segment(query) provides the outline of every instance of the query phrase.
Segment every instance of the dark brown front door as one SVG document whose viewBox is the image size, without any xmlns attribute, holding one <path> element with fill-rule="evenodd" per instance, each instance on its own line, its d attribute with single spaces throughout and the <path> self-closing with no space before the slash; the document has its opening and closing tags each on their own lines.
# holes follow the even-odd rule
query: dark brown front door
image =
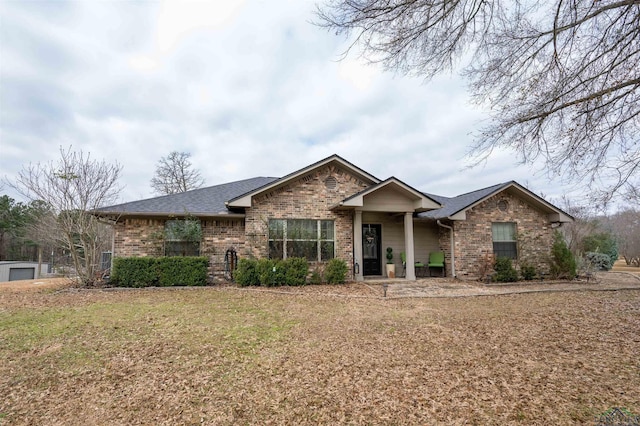
<svg viewBox="0 0 640 426">
<path fill-rule="evenodd" d="M 363 265 L 363 276 L 372 275 L 382 275 L 381 256 L 381 225 L 365 224 L 362 229 Z"/>
</svg>

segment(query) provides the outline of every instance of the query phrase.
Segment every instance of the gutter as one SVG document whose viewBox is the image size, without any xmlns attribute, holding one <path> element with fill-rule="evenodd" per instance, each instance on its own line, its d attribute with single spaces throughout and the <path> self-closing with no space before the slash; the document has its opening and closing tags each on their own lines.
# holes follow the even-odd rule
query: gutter
<svg viewBox="0 0 640 426">
<path fill-rule="evenodd" d="M 449 226 L 441 223 L 441 222 L 438 218 L 437 223 L 440 227 L 446 228 L 450 230 L 450 234 L 451 254 L 451 274 L 453 278 L 456 278 L 455 268 L 454 235 L 454 231 L 452 226 Z"/>
<path fill-rule="evenodd" d="M 97 217 L 118 216 L 118 218 L 133 217 L 151 217 L 155 218 L 178 217 L 182 217 L 188 215 L 194 216 L 200 218 L 245 218 L 247 214 L 241 213 L 226 213 L 222 212 L 218 213 L 200 212 L 189 212 L 185 213 L 167 212 L 125 212 L 121 211 L 117 212 L 98 211 L 94 211 L 89 213 Z"/>
</svg>

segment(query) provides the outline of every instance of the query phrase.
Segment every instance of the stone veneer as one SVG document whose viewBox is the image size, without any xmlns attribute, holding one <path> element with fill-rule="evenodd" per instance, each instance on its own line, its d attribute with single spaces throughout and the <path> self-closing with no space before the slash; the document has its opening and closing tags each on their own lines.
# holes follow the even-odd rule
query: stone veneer
<svg viewBox="0 0 640 426">
<path fill-rule="evenodd" d="M 444 223 L 454 227 L 455 237 L 454 247 L 457 277 L 463 279 L 477 279 L 483 258 L 487 255 L 493 255 L 492 222 L 516 222 L 516 231 L 518 258 L 513 264 L 517 268 L 524 264 L 532 265 L 539 271 L 548 273 L 548 263 L 553 237 L 553 232 L 547 214 L 536 209 L 521 199 L 505 192 L 502 192 L 467 211 L 465 221 L 456 221 Z M 451 257 L 449 229 L 440 228 L 440 245 L 445 254 L 445 261 L 450 265 Z M 505 200 L 508 204 L 508 208 L 503 212 L 498 207 L 499 200 Z M 448 274 L 451 267 L 447 266 Z"/>
<path fill-rule="evenodd" d="M 329 165 L 312 171 L 301 177 L 269 192 L 261 194 L 253 199 L 252 207 L 247 209 L 245 222 L 246 230 L 245 256 L 260 258 L 268 257 L 268 219 L 297 219 L 334 220 L 335 244 L 336 257 L 345 261 L 349 268 L 349 278 L 353 278 L 353 211 L 332 211 L 331 208 L 342 200 L 367 188 L 369 185 L 341 168 Z M 335 179 L 335 187 L 325 184 L 325 180 L 331 177 Z M 310 266 L 312 270 L 316 265 L 313 261 Z"/>
</svg>

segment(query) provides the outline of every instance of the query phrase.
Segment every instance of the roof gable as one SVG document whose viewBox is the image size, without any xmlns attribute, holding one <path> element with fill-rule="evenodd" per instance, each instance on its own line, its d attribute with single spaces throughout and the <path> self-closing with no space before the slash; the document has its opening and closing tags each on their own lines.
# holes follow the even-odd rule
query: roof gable
<svg viewBox="0 0 640 426">
<path fill-rule="evenodd" d="M 523 198 L 525 201 L 547 213 L 551 222 L 569 222 L 573 221 L 573 217 L 514 181 L 510 181 L 460 195 L 452 198 L 432 196 L 438 201 L 443 204 L 443 208 L 439 210 L 423 213 L 418 216 L 425 218 L 459 220 L 466 220 L 466 211 L 472 208 L 503 191 L 507 191 Z"/>
<path fill-rule="evenodd" d="M 343 200 L 333 208 L 348 208 L 373 210 L 406 212 L 407 210 L 411 210 L 420 212 L 428 210 L 437 209 L 443 207 L 439 202 L 394 177 L 391 177 Z M 379 202 L 381 198 L 385 201 L 383 203 Z"/>
<path fill-rule="evenodd" d="M 253 197 L 265 192 L 274 190 L 318 169 L 331 164 L 336 165 L 346 170 L 353 175 L 366 182 L 372 184 L 378 183 L 379 179 L 349 162 L 341 157 L 335 154 L 283 177 L 268 183 L 258 188 L 256 188 L 229 200 L 226 204 L 228 208 L 246 208 L 251 207 L 251 201 Z"/>
</svg>

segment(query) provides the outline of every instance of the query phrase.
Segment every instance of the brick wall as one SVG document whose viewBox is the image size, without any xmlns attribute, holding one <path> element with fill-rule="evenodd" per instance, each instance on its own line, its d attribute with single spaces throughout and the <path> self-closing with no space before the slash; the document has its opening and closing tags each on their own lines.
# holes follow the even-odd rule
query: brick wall
<svg viewBox="0 0 640 426">
<path fill-rule="evenodd" d="M 273 218 L 322 219 L 335 220 L 336 257 L 344 260 L 349 267 L 352 278 L 353 226 L 353 213 L 349 211 L 332 211 L 328 209 L 343 199 L 366 188 L 369 185 L 340 168 L 331 165 L 313 171 L 309 174 L 289 183 L 285 186 L 254 198 L 252 208 L 247 209 L 246 219 L 208 219 L 202 220 L 203 239 L 200 247 L 201 255 L 210 257 L 210 272 L 215 279 L 223 279 L 225 252 L 231 248 L 235 248 L 239 258 L 246 257 L 260 258 L 268 256 L 268 219 Z M 115 225 L 115 255 L 119 257 L 140 256 L 163 256 L 162 235 L 164 231 L 165 219 L 123 219 Z M 335 187 L 324 182 L 330 177 L 335 178 Z"/>
<path fill-rule="evenodd" d="M 115 256 L 120 257 L 132 257 L 137 256 L 141 257 L 150 256 L 158 256 L 163 254 L 162 236 L 164 231 L 164 220 L 150 219 L 122 219 L 114 226 L 115 236 Z"/>
<path fill-rule="evenodd" d="M 244 248 L 243 256 L 258 258 L 268 257 L 268 219 L 323 219 L 335 221 L 335 241 L 336 257 L 345 261 L 349 268 L 350 279 L 353 277 L 352 265 L 353 241 L 353 213 L 349 211 L 334 211 L 328 210 L 340 201 L 368 187 L 368 184 L 355 177 L 341 168 L 330 165 L 317 169 L 282 187 L 254 198 L 251 209 L 247 209 L 245 222 L 247 243 Z M 336 186 L 325 184 L 328 178 L 335 179 Z"/>
<path fill-rule="evenodd" d="M 524 263 L 535 266 L 538 271 L 548 272 L 548 266 L 547 262 L 553 240 L 553 231 L 546 213 L 537 210 L 520 198 L 503 192 L 476 206 L 467 212 L 467 221 L 456 221 L 446 224 L 454 226 L 455 234 L 455 248 L 456 274 L 458 278 L 467 279 L 477 279 L 483 257 L 493 253 L 492 222 L 516 222 L 516 236 L 518 243 L 518 259 L 513 263 L 517 268 Z M 451 262 L 449 229 L 440 228 L 440 245 L 445 254 L 447 265 Z M 508 208 L 504 212 L 498 208 L 499 200 L 505 200 Z M 447 270 L 451 271 L 448 265 Z"/>
<path fill-rule="evenodd" d="M 202 226 L 203 240 L 201 244 L 201 255 L 209 257 L 210 263 L 210 272 L 215 280 L 223 280 L 225 267 L 225 255 L 228 249 L 234 249 L 239 254 L 245 251 L 245 227 L 243 219 L 238 218 L 236 219 L 218 219 L 202 220 Z"/>
<path fill-rule="evenodd" d="M 162 256 L 164 252 L 163 238 L 165 223 L 165 219 L 123 219 L 115 225 L 115 255 L 119 257 L 129 257 Z M 225 252 L 232 247 L 239 252 L 244 250 L 245 236 L 244 221 L 238 217 L 237 219 L 207 219 L 201 221 L 203 239 L 200 246 L 200 255 L 209 257 L 210 263 L 210 274 L 216 279 L 223 279 Z"/>
</svg>

